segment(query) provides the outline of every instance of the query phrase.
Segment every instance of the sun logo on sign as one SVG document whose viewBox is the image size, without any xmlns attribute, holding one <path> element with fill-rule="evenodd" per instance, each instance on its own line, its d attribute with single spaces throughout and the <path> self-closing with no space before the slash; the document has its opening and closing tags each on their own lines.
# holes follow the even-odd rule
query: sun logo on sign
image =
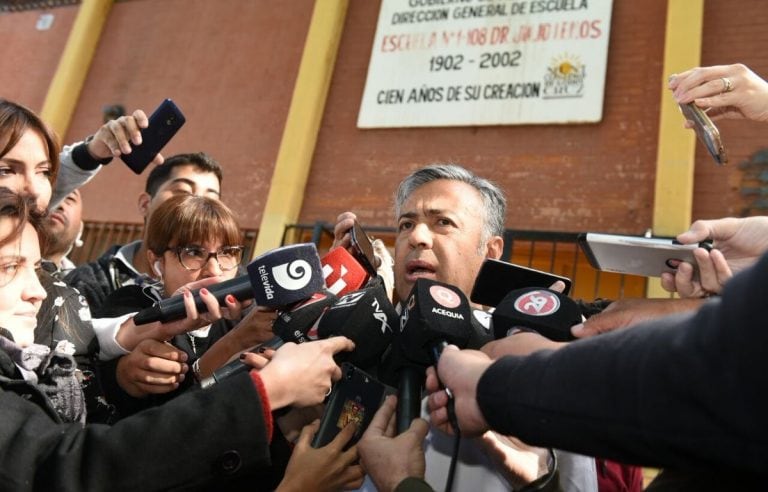
<svg viewBox="0 0 768 492">
<path fill-rule="evenodd" d="M 584 89 L 584 82 L 586 75 L 585 65 L 577 55 L 566 53 L 553 58 L 544 77 L 543 91 L 543 99 L 581 97 Z"/>
</svg>

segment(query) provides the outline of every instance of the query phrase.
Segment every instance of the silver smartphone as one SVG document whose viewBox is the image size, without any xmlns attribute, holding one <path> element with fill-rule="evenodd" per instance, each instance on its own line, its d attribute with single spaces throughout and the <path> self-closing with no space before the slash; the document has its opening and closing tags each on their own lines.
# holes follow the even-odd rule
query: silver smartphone
<svg viewBox="0 0 768 492">
<path fill-rule="evenodd" d="M 655 238 L 594 233 L 585 233 L 578 236 L 578 243 L 592 266 L 598 270 L 649 277 L 660 277 L 663 272 L 674 272 L 676 268 L 675 260 L 688 262 L 695 268 L 697 264 L 693 256 L 693 250 L 700 247 L 711 250 L 711 244 L 707 242 L 685 245 L 679 243 L 673 239 Z"/>
<path fill-rule="evenodd" d="M 728 157 L 718 129 L 703 110 L 692 102 L 679 105 L 685 119 L 693 122 L 695 131 L 698 138 L 705 146 L 712 158 L 718 165 L 722 165 L 728 162 Z"/>
</svg>

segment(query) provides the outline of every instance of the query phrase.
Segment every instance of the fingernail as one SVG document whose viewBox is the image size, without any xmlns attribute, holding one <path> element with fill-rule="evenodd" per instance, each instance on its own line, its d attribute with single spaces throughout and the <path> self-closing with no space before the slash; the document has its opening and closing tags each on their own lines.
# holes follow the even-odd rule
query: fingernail
<svg viewBox="0 0 768 492">
<path fill-rule="evenodd" d="M 186 288 L 183 292 L 183 296 L 188 298 L 192 296 L 191 291 L 187 289 Z"/>
<path fill-rule="evenodd" d="M 246 353 L 242 353 L 239 355 L 239 359 L 241 360 L 244 360 L 246 357 Z"/>
<path fill-rule="evenodd" d="M 571 327 L 571 333 L 575 336 L 583 333 L 585 328 L 583 323 L 581 323 Z"/>
<path fill-rule="evenodd" d="M 200 294 L 203 295 L 208 295 L 209 293 L 209 291 L 205 288 L 201 288 L 200 290 Z"/>
<path fill-rule="evenodd" d="M 262 347 L 258 347 L 257 350 L 258 353 L 265 353 L 266 351 L 266 347 L 260 346 Z"/>
<path fill-rule="evenodd" d="M 230 294 L 226 296 L 226 302 L 231 303 L 229 304 L 234 304 L 236 300 L 235 300 L 234 296 Z"/>
</svg>

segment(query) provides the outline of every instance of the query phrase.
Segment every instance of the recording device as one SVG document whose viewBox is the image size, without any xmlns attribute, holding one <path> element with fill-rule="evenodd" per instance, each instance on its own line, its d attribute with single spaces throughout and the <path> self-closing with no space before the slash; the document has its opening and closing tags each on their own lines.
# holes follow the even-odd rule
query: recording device
<svg viewBox="0 0 768 492">
<path fill-rule="evenodd" d="M 277 349 L 287 342 L 299 343 L 336 336 L 345 336 L 355 343 L 355 348 L 352 352 L 336 354 L 337 362 L 347 362 L 364 367 L 374 366 L 389 345 L 392 335 L 392 328 L 398 321 L 397 314 L 387 297 L 383 286 L 377 285 L 345 295 L 339 298 L 328 292 L 315 293 L 312 298 L 293 308 L 279 313 L 273 326 L 274 338 L 259 347 Z M 239 360 L 234 360 L 218 369 L 208 378 L 201 381 L 201 386 L 205 388 L 219 382 L 224 378 L 251 369 Z"/>
<path fill-rule="evenodd" d="M 277 248 L 261 255 L 246 266 L 248 274 L 207 287 L 222 306 L 227 295 L 231 295 L 240 301 L 253 298 L 257 305 L 274 308 L 284 307 L 306 299 L 324 287 L 321 264 L 315 245 L 311 243 L 304 243 Z M 152 306 L 141 311 L 132 320 L 138 325 L 159 321 L 165 322 L 185 318 L 186 312 L 182 294 L 159 301 Z M 199 289 L 192 293 L 199 313 L 208 311 L 200 296 Z"/>
<path fill-rule="evenodd" d="M 350 247 L 354 256 L 365 269 L 368 274 L 372 277 L 376 277 L 378 261 L 374 253 L 373 243 L 356 219 L 350 232 Z"/>
<path fill-rule="evenodd" d="M 693 123 L 695 132 L 698 138 L 704 145 L 716 164 L 722 165 L 728 162 L 728 157 L 718 129 L 703 110 L 692 102 L 685 104 L 680 104 L 679 107 L 685 119 Z"/>
<path fill-rule="evenodd" d="M 368 369 L 378 364 L 382 355 L 391 343 L 394 329 L 398 327 L 399 317 L 394 307 L 389 300 L 383 284 L 375 285 L 344 295 L 324 313 L 317 326 L 319 338 L 328 338 L 334 336 L 345 336 L 355 342 L 355 349 L 350 352 L 341 352 L 335 356 L 338 362 L 348 361 L 361 368 Z"/>
<path fill-rule="evenodd" d="M 122 154 L 121 158 L 134 173 L 140 174 L 186 122 L 185 117 L 171 99 L 165 99 L 148 119 L 148 127 L 141 129 L 142 143 L 138 145 L 133 145 L 130 154 Z"/>
<path fill-rule="evenodd" d="M 579 235 L 577 241 L 592 266 L 599 270 L 650 277 L 660 277 L 663 272 L 673 272 L 677 269 L 671 260 L 686 261 L 696 267 L 697 264 L 693 256 L 693 250 L 700 247 L 710 250 L 712 245 L 708 242 L 703 242 L 696 244 L 684 245 L 672 239 L 652 238 L 607 234 L 587 233 Z"/>
<path fill-rule="evenodd" d="M 421 392 L 426 367 L 437 363 L 444 347 L 450 344 L 465 348 L 472 334 L 471 313 L 468 301 L 461 290 L 451 285 L 429 279 L 418 278 L 407 299 L 400 319 L 401 323 L 399 335 L 396 339 L 405 357 L 412 364 L 407 364 L 399 371 L 398 400 L 396 423 L 398 435 L 409 428 L 412 420 L 420 416 Z"/>
<path fill-rule="evenodd" d="M 315 449 L 329 444 L 347 424 L 354 422 L 357 426 L 355 434 L 346 445 L 345 449 L 355 445 L 371 421 L 386 395 L 394 393 L 394 389 L 387 386 L 355 366 L 348 363 L 342 363 L 342 377 L 334 386 L 324 411 L 319 428 L 311 444 Z"/>
<path fill-rule="evenodd" d="M 322 270 L 323 276 L 328 290 L 335 295 L 342 296 L 360 288 L 365 284 L 367 277 L 367 273 L 365 269 L 345 248 L 337 247 L 321 258 Z"/>
<path fill-rule="evenodd" d="M 553 341 L 569 341 L 575 339 L 571 333 L 570 328 L 574 325 L 582 322 L 581 311 L 574 300 L 553 290 L 533 287 L 529 287 L 509 292 L 493 311 L 492 318 L 494 337 L 498 339 L 507 337 L 512 329 L 519 328 L 532 330 Z"/>
<path fill-rule="evenodd" d="M 571 287 L 571 280 L 566 277 L 490 258 L 484 261 L 476 278 L 470 297 L 473 302 L 487 306 L 497 306 L 510 290 L 526 287 L 538 287 L 549 288 L 557 281 L 561 281 L 566 285 L 563 293 L 567 295 Z"/>
<path fill-rule="evenodd" d="M 328 307 L 339 299 L 333 294 L 326 291 L 321 291 L 313 294 L 310 298 L 288 310 L 279 312 L 273 324 L 272 330 L 275 336 L 270 340 L 259 346 L 261 348 L 277 349 L 287 342 L 302 343 L 318 338 L 312 336 L 310 332 L 315 326 L 317 321 Z M 201 387 L 206 388 L 236 374 L 250 370 L 251 366 L 236 359 L 215 370 L 212 375 L 201 381 Z"/>
</svg>

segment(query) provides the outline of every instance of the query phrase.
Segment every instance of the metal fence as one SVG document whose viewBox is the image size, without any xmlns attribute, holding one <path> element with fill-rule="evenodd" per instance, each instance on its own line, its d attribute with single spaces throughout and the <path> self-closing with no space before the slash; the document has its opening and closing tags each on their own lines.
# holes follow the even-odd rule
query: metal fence
<svg viewBox="0 0 768 492">
<path fill-rule="evenodd" d="M 505 244 L 503 259 L 513 263 L 553 273 L 570 278 L 572 282 L 571 296 L 578 299 L 645 297 L 647 278 L 597 271 L 590 266 L 576 242 L 577 233 L 563 232 L 516 230 L 507 229 L 504 234 Z M 73 250 L 69 257 L 77 264 L 92 261 L 114 244 L 125 244 L 141 237 L 143 225 L 133 223 L 110 223 L 90 222 L 85 224 L 82 238 L 84 245 Z M 330 249 L 333 239 L 333 224 L 328 222 L 289 225 L 285 229 L 281 244 L 308 242 L 316 244 L 321 255 Z M 366 227 L 368 234 L 382 240 L 393 251 L 396 233 L 395 229 L 390 227 Z M 243 230 L 245 250 L 243 258 L 250 258 L 255 246 L 258 230 Z"/>
</svg>

